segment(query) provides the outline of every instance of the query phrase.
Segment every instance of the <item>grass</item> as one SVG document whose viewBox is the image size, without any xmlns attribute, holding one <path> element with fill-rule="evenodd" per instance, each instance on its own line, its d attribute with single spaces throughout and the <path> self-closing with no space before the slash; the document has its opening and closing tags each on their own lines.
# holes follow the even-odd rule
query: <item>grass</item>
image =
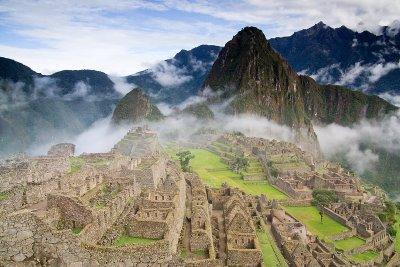
<svg viewBox="0 0 400 267">
<path fill-rule="evenodd" d="M 1 192 L 0 195 L 0 201 L 2 201 L 7 200 L 9 196 L 7 192 Z"/>
<path fill-rule="evenodd" d="M 228 166 L 220 160 L 219 156 L 205 149 L 189 149 L 196 157 L 189 162 L 192 168 L 208 186 L 216 188 L 220 187 L 224 182 L 233 187 L 236 187 L 249 194 L 256 195 L 265 194 L 268 198 L 281 200 L 283 199 L 287 199 L 287 196 L 271 185 L 266 181 L 244 181 L 240 176 L 240 175 L 230 170 Z"/>
<path fill-rule="evenodd" d="M 319 212 L 317 208 L 313 206 L 299 207 L 289 207 L 287 206 L 283 208 L 290 214 L 305 225 L 307 229 L 312 233 L 318 236 L 319 238 L 328 242 L 332 242 L 330 238 L 333 235 L 348 231 L 348 228 L 337 222 L 330 217 L 324 214 L 323 218 L 323 222 L 321 223 Z"/>
<path fill-rule="evenodd" d="M 120 246 L 137 245 L 145 245 L 153 243 L 159 239 L 154 239 L 138 237 L 131 236 L 125 235 L 121 235 L 115 240 L 114 244 L 117 246 L 122 247 Z"/>
<path fill-rule="evenodd" d="M 397 231 L 395 239 L 395 248 L 398 253 L 400 253 L 400 214 L 398 215 L 397 216 L 397 221 L 395 225 L 396 226 L 394 226 Z"/>
<path fill-rule="evenodd" d="M 69 173 L 75 173 L 80 171 L 82 167 L 85 163 L 85 159 L 81 157 L 70 157 L 69 162 L 70 160 L 70 168 Z"/>
<path fill-rule="evenodd" d="M 369 250 L 362 253 L 356 254 L 355 254 L 351 256 L 352 260 L 356 262 L 356 263 L 360 263 L 368 261 L 375 259 L 378 255 L 378 252 L 371 250 Z"/>
<path fill-rule="evenodd" d="M 344 251 L 348 251 L 365 244 L 365 240 L 355 236 L 351 237 L 346 239 L 335 241 L 334 242 L 335 247 L 339 249 Z"/>
<path fill-rule="evenodd" d="M 82 228 L 76 227 L 74 228 L 72 228 L 72 233 L 76 235 L 79 235 L 82 230 Z"/>
<path fill-rule="evenodd" d="M 270 159 L 275 168 L 282 172 L 284 172 L 288 170 L 300 170 L 307 169 L 309 168 L 307 164 L 303 161 L 298 159 L 295 155 L 291 153 L 291 154 L 277 155 L 273 155 Z"/>
<path fill-rule="evenodd" d="M 281 266 L 281 263 L 285 261 L 283 257 L 277 247 L 271 242 L 271 238 L 268 233 L 263 230 L 259 229 L 257 231 L 257 237 L 259 241 L 261 247 L 264 265 L 267 266 Z M 277 255 L 276 252 L 280 254 Z"/>
<path fill-rule="evenodd" d="M 94 208 L 99 210 L 105 208 L 106 206 L 106 204 L 104 203 L 100 203 L 98 202 L 94 204 Z"/>
<path fill-rule="evenodd" d="M 198 256 L 200 256 L 205 257 L 207 254 L 208 253 L 204 250 L 196 250 L 192 252 L 194 254 Z"/>
<path fill-rule="evenodd" d="M 179 250 L 179 254 L 181 258 L 186 258 L 188 255 L 188 251 L 184 248 L 183 248 Z"/>
</svg>

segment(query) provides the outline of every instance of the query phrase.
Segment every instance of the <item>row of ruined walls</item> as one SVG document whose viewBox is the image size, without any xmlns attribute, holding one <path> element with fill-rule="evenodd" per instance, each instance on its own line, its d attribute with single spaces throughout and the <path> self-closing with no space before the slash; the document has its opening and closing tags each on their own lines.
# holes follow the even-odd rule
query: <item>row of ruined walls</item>
<svg viewBox="0 0 400 267">
<path fill-rule="evenodd" d="M 96 187 L 103 182 L 106 178 L 103 173 L 98 171 L 93 167 L 89 167 L 82 168 L 82 171 L 77 173 L 62 175 L 57 174 L 53 179 L 49 179 L 40 183 L 29 183 L 24 185 L 20 185 L 7 192 L 7 199 L 2 201 L 2 209 L 6 212 L 10 212 L 18 210 L 25 206 L 35 204 L 45 200 L 47 195 L 58 192 L 62 192 L 70 195 L 79 197 L 85 194 L 90 190 Z"/>
<path fill-rule="evenodd" d="M 0 192 L 5 192 L 22 185 L 26 186 L 28 184 L 40 184 L 48 181 L 60 175 L 68 172 L 70 166 L 69 163 L 68 158 L 62 157 L 53 157 L 41 156 L 43 157 L 38 157 L 26 159 L 24 161 L 0 167 L 0 175 L 2 183 L 0 185 Z"/>
<path fill-rule="evenodd" d="M 214 251 L 212 239 L 211 218 L 211 208 L 208 202 L 204 185 L 200 184 L 196 185 L 192 185 L 191 189 L 192 191 L 191 221 L 191 228 L 190 245 L 191 251 L 202 250 L 209 249 L 210 251 Z"/>
<path fill-rule="evenodd" d="M 92 222 L 93 218 L 92 212 L 85 207 L 79 200 L 63 195 L 48 194 L 47 197 L 47 208 L 50 210 L 54 208 L 58 210 L 60 215 L 62 226 L 61 225 L 58 227 L 67 228 L 82 228 L 86 225 Z"/>
<path fill-rule="evenodd" d="M 13 262 L 19 262 L 24 261 L 24 264 L 35 266 L 39 263 L 44 266 L 50 265 L 53 266 L 120 266 L 131 266 L 139 264 L 167 264 L 171 259 L 168 242 L 164 240 L 158 241 L 154 244 L 120 248 L 108 246 L 100 246 L 93 244 L 84 243 L 80 245 L 78 237 L 72 234 L 70 230 L 57 230 L 50 228 L 35 215 L 30 210 L 18 213 L 14 213 L 1 220 L 0 225 L 0 264 L 9 265 Z"/>
<path fill-rule="evenodd" d="M 127 205 L 131 198 L 141 193 L 132 186 L 127 186 L 124 190 L 119 193 L 108 205 L 100 210 L 95 214 L 93 214 L 94 217 L 91 223 L 87 225 L 80 233 L 80 240 L 85 243 L 94 244 L 98 243 L 101 239 L 109 227 L 111 227 L 123 211 Z"/>
</svg>

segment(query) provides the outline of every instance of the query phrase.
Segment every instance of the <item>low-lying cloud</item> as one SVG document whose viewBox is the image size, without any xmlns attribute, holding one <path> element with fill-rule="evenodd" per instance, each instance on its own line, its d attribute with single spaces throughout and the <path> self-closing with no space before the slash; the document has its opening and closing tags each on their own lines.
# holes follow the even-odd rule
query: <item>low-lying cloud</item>
<svg viewBox="0 0 400 267">
<path fill-rule="evenodd" d="M 136 85 L 128 83 L 125 77 L 114 76 L 112 75 L 108 75 L 108 76 L 112 81 L 114 84 L 114 89 L 123 96 L 130 92 L 133 88 L 137 87 Z"/>
<path fill-rule="evenodd" d="M 398 107 L 400 107 L 400 95 L 388 93 L 387 92 L 385 93 L 379 94 L 379 98 L 380 97 L 385 100 Z"/>
<path fill-rule="evenodd" d="M 193 77 L 188 74 L 186 69 L 184 68 L 179 68 L 175 66 L 175 65 L 165 61 L 162 61 L 151 68 L 151 71 L 153 79 L 158 82 L 161 86 L 168 87 L 178 86 L 186 82 L 190 81 Z"/>
<path fill-rule="evenodd" d="M 368 170 L 374 169 L 375 165 L 379 160 L 379 156 L 368 148 L 364 148 L 365 144 L 371 144 L 375 147 L 392 153 L 396 153 L 400 152 L 400 112 L 390 116 L 379 122 L 373 121 L 363 121 L 351 127 L 340 126 L 336 124 L 332 124 L 325 126 L 316 126 L 315 129 L 323 152 L 329 159 L 339 154 L 344 155 L 346 160 L 350 163 L 354 170 L 361 174 Z"/>
<path fill-rule="evenodd" d="M 32 155 L 42 155 L 46 154 L 50 147 L 55 144 L 62 142 L 67 142 L 72 143 L 76 145 L 76 154 L 78 155 L 84 153 L 97 153 L 106 152 L 110 151 L 113 147 L 129 130 L 129 126 L 125 125 L 119 126 L 118 127 L 111 123 L 111 114 L 110 116 L 100 119 L 92 124 L 88 129 L 79 134 L 74 136 L 62 135 L 53 138 L 51 142 L 33 145 L 29 148 L 27 152 Z"/>
<path fill-rule="evenodd" d="M 345 86 L 352 86 L 356 85 L 363 90 L 367 90 L 376 82 L 391 71 L 396 69 L 400 69 L 400 62 L 386 62 L 382 60 L 374 64 L 367 63 L 363 65 L 363 62 L 357 62 L 353 65 L 345 69 L 342 68 L 340 64 L 333 64 L 326 67 L 319 69 L 316 73 L 311 73 L 307 70 L 304 70 L 298 73 L 311 76 L 314 79 L 322 83 L 327 84 L 335 84 Z"/>
<path fill-rule="evenodd" d="M 34 77 L 32 86 L 21 81 L 17 82 L 6 80 L 0 80 L 0 111 L 5 111 L 28 103 L 40 99 L 57 99 L 67 101 L 72 101 L 77 99 L 81 99 L 89 102 L 103 100 L 106 98 L 115 98 L 125 94 L 133 89 L 134 85 L 128 84 L 124 78 L 115 77 L 111 78 L 114 83 L 114 91 L 107 92 L 102 94 L 94 91 L 92 87 L 88 83 L 81 81 L 76 82 L 71 90 L 66 93 L 64 92 L 65 88 L 62 88 L 57 85 L 57 80 L 50 77 Z"/>
</svg>

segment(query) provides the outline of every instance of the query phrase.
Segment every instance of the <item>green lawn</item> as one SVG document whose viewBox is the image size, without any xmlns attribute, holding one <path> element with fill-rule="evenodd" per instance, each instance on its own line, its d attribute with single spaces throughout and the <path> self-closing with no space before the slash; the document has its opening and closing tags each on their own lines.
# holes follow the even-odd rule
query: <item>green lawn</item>
<svg viewBox="0 0 400 267">
<path fill-rule="evenodd" d="M 378 252 L 371 250 L 369 250 L 362 253 L 352 255 L 351 258 L 357 263 L 361 263 L 367 261 L 369 261 L 377 257 L 378 256 Z"/>
<path fill-rule="evenodd" d="M 85 159 L 81 157 L 71 157 L 69 158 L 70 164 L 70 168 L 69 173 L 75 173 L 80 171 L 82 167 L 85 163 Z"/>
<path fill-rule="evenodd" d="M 395 225 L 395 229 L 397 230 L 395 241 L 395 245 L 396 251 L 400 253 L 400 215 L 397 215 L 397 221 Z"/>
<path fill-rule="evenodd" d="M 231 186 L 238 188 L 249 194 L 258 195 L 265 194 L 268 198 L 275 199 L 285 199 L 288 197 L 266 181 L 258 181 L 252 182 L 243 180 L 240 175 L 230 170 L 228 166 L 220 160 L 219 156 L 205 149 L 189 149 L 196 157 L 189 162 L 194 172 L 196 172 L 205 183 L 211 187 L 218 188 L 225 182 Z"/>
<path fill-rule="evenodd" d="M 290 214 L 305 225 L 308 231 L 318 236 L 319 238 L 329 242 L 330 240 L 330 236 L 344 232 L 348 231 L 348 228 L 337 222 L 327 215 L 325 214 L 323 217 L 323 222 L 321 223 L 319 212 L 317 208 L 313 206 L 299 207 L 287 207 L 289 206 L 283 208 Z"/>
<path fill-rule="evenodd" d="M 77 235 L 80 234 L 81 230 L 82 232 L 82 228 L 81 228 L 75 227 L 77 228 L 72 228 L 72 230 L 73 234 Z"/>
<path fill-rule="evenodd" d="M 1 192 L 0 195 L 0 201 L 2 201 L 8 199 L 9 196 L 7 192 Z"/>
<path fill-rule="evenodd" d="M 257 235 L 259 242 L 260 243 L 263 257 L 263 261 L 265 266 L 275 266 L 279 267 L 283 265 L 280 263 L 285 263 L 285 261 L 279 250 L 275 245 L 275 244 L 271 243 L 272 237 L 266 232 L 264 230 L 258 229 L 257 231 Z"/>
<path fill-rule="evenodd" d="M 153 239 L 137 237 L 131 236 L 123 235 L 119 237 L 114 242 L 116 246 L 138 245 L 143 245 L 150 244 L 158 240 L 159 239 Z"/>
<path fill-rule="evenodd" d="M 351 237 L 346 239 L 335 241 L 334 242 L 335 247 L 344 251 L 348 251 L 355 248 L 365 244 L 365 240 L 355 236 Z"/>
</svg>

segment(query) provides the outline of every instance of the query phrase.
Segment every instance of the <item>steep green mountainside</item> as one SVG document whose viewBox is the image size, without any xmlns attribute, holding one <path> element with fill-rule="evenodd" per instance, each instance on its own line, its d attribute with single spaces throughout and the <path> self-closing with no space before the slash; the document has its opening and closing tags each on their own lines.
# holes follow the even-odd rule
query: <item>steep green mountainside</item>
<svg viewBox="0 0 400 267">
<path fill-rule="evenodd" d="M 88 94 L 95 95 L 103 95 L 113 97 L 118 97 L 118 93 L 114 89 L 114 84 L 112 80 L 108 76 L 108 75 L 102 72 L 93 70 L 62 70 L 64 71 L 56 72 L 48 77 L 55 79 L 58 87 L 63 90 L 59 93 L 63 95 L 73 93 L 77 83 L 82 82 L 86 84 L 89 90 Z"/>
<path fill-rule="evenodd" d="M 210 109 L 206 103 L 196 103 L 198 104 L 193 104 L 188 106 L 182 110 L 182 113 L 185 114 L 189 114 L 195 116 L 196 118 L 205 120 L 214 119 L 214 114 L 212 110 Z"/>
<path fill-rule="evenodd" d="M 28 85 L 33 85 L 33 78 L 36 76 L 41 77 L 39 76 L 43 76 L 41 74 L 34 71 L 28 67 L 18 62 L 8 58 L 0 57 L 0 80 L 8 80 L 14 82 L 22 82 Z"/>
<path fill-rule="evenodd" d="M 95 121 L 108 116 L 121 96 L 114 88 L 114 82 L 104 73 L 92 70 L 62 71 L 46 76 L 32 70 L 28 67 L 11 59 L 0 58 L 0 156 L 4 156 L 12 153 L 24 151 L 34 144 L 50 142 L 61 136 L 69 136 L 77 134 L 85 130 Z"/>
<path fill-rule="evenodd" d="M 397 108 L 382 99 L 338 86 L 320 86 L 312 78 L 297 75 L 283 58 L 272 49 L 261 30 L 253 27 L 247 27 L 234 36 L 232 40 L 227 43 L 220 53 L 204 83 L 203 88 L 210 88 L 216 91 L 222 91 L 225 98 L 235 96 L 230 106 L 231 112 L 236 113 L 248 112 L 258 114 L 293 128 L 311 127 L 311 119 L 317 122 L 328 123 L 334 122 L 344 125 L 348 125 L 364 118 L 379 118 L 397 109 Z"/>
<path fill-rule="evenodd" d="M 118 103 L 115 109 L 112 117 L 112 121 L 117 124 L 126 123 L 134 123 L 146 119 L 151 121 L 163 119 L 163 116 L 159 109 L 153 104 L 151 102 L 148 96 L 139 88 L 135 88 L 123 97 Z"/>
<path fill-rule="evenodd" d="M 296 128 L 307 126 L 310 128 L 311 124 L 307 117 L 302 100 L 301 92 L 297 90 L 298 79 L 297 75 L 290 67 L 271 47 L 268 43 L 262 31 L 254 27 L 247 27 L 234 36 L 232 40 L 227 43 L 220 53 L 204 83 L 203 88 L 210 88 L 216 91 L 223 91 L 222 98 L 235 97 L 230 106 L 231 112 L 236 113 L 240 113 L 249 112 L 261 115 L 280 123 Z"/>
<path fill-rule="evenodd" d="M 90 102 L 79 100 L 65 101 L 57 99 L 38 99 L 30 102 L 24 105 L 9 109 L 0 113 L 0 156 L 24 151 L 34 144 L 42 144 L 58 140 L 56 138 L 72 136 L 80 133 L 86 129 L 95 121 L 111 114 L 115 100 L 103 100 L 94 102 Z"/>
<path fill-rule="evenodd" d="M 363 119 L 380 119 L 389 113 L 397 110 L 397 108 L 391 104 L 375 95 L 368 95 L 361 92 L 352 90 L 336 85 L 319 85 L 310 77 L 302 75 L 298 77 L 300 81 L 299 86 L 303 94 L 303 100 L 308 117 L 315 122 L 325 124 L 334 123 L 347 126 L 351 125 Z"/>
</svg>

